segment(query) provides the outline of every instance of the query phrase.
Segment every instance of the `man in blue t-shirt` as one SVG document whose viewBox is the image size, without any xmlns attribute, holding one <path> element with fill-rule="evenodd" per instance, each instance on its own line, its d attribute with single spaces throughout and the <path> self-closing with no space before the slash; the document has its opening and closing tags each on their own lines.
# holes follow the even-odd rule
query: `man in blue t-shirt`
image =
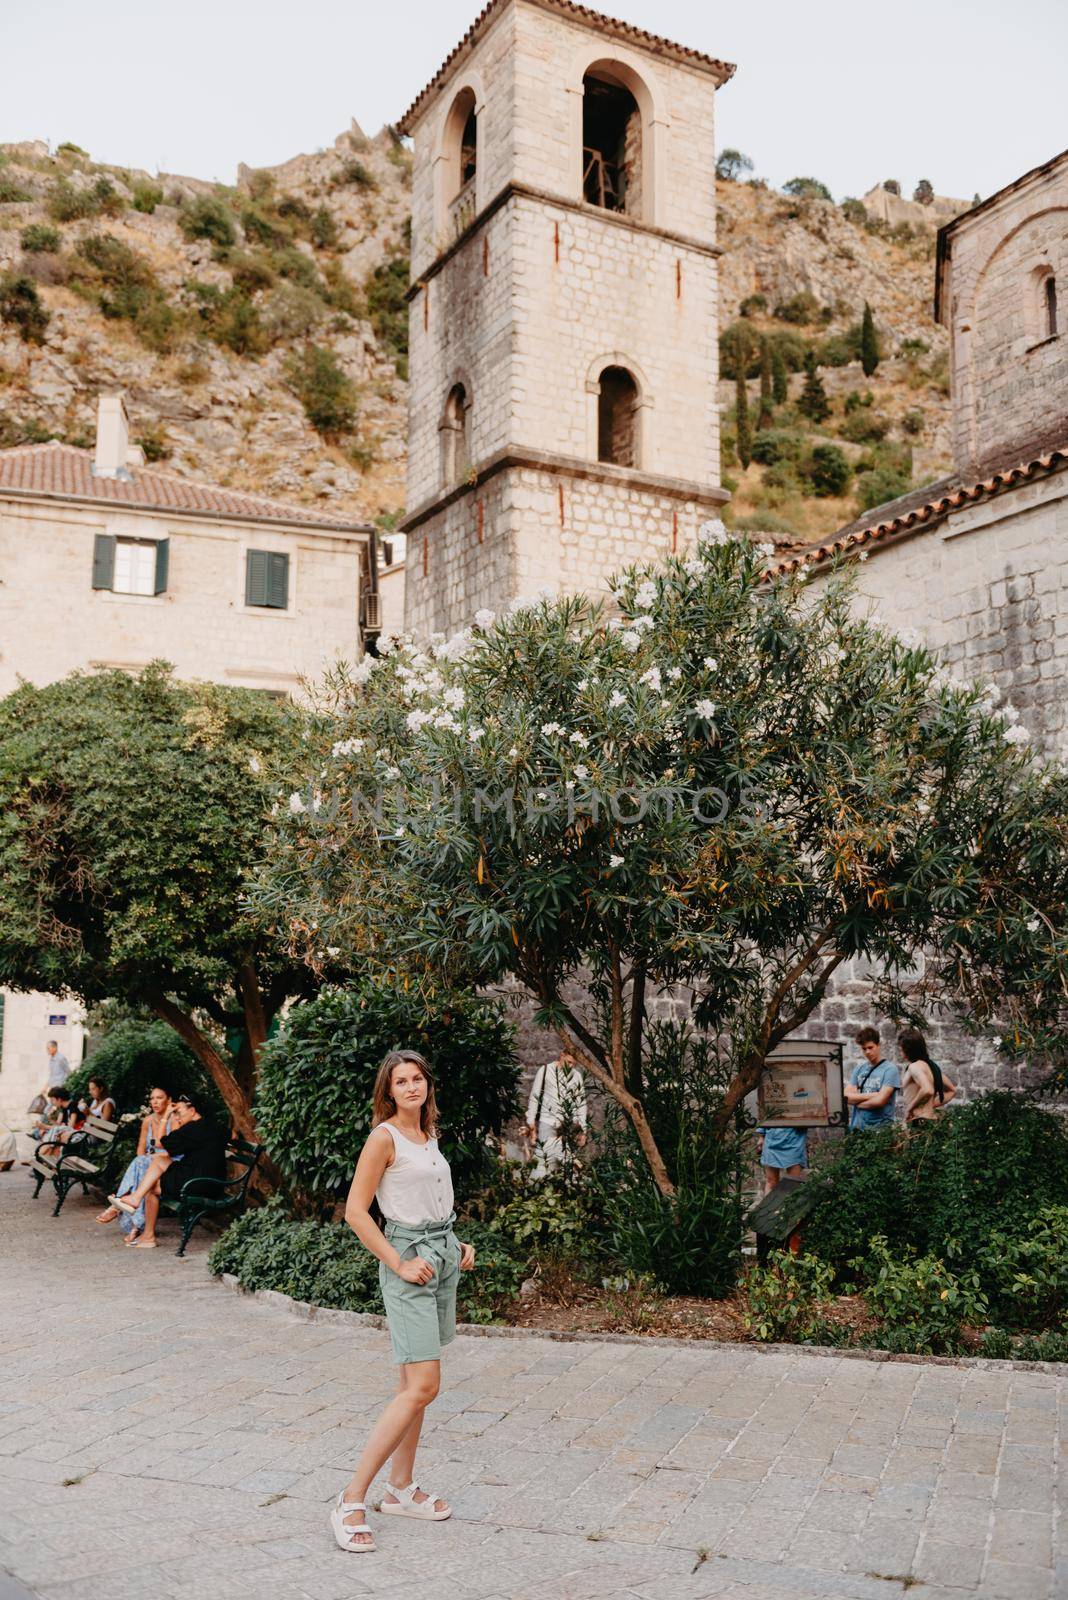
<svg viewBox="0 0 1068 1600">
<path fill-rule="evenodd" d="M 898 1067 L 881 1056 L 878 1030 L 871 1026 L 860 1029 L 856 1037 L 866 1060 L 854 1067 L 844 1091 L 846 1100 L 851 1107 L 849 1126 L 851 1131 L 860 1131 L 884 1126 L 894 1121 L 897 1095 L 902 1087 Z"/>
</svg>

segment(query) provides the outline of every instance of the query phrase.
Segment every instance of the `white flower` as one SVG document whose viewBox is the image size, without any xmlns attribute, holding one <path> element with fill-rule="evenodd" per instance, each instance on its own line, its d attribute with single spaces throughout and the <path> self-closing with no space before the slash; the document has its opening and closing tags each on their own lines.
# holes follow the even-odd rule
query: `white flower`
<svg viewBox="0 0 1068 1600">
<path fill-rule="evenodd" d="M 758 544 L 755 548 L 758 555 L 765 559 L 769 559 L 775 555 L 775 547 L 773 543 L 765 541 Z"/>
<path fill-rule="evenodd" d="M 721 519 L 716 518 L 704 522 L 699 529 L 699 538 L 705 543 L 717 545 L 723 545 L 729 542 L 729 535 L 725 526 Z"/>
<path fill-rule="evenodd" d="M 607 626 L 611 630 L 618 630 L 623 626 L 622 621 L 618 616 L 613 616 L 608 619 Z"/>
<path fill-rule="evenodd" d="M 491 627 L 495 620 L 495 612 L 488 608 L 481 608 L 475 613 L 474 620 L 474 625 L 481 629 L 485 630 Z"/>
<path fill-rule="evenodd" d="M 425 710 L 417 709 L 409 713 L 406 718 L 406 725 L 411 733 L 417 733 L 424 725 L 432 720 L 433 714 Z"/>
<path fill-rule="evenodd" d="M 333 959 L 338 957 L 341 954 L 340 947 L 327 947 L 326 951 L 326 955 Z"/>
<path fill-rule="evenodd" d="M 640 585 L 635 594 L 634 603 L 639 610 L 648 610 L 654 605 L 656 598 L 656 585 L 652 582 L 647 580 Z"/>
<path fill-rule="evenodd" d="M 516 759 L 518 755 L 517 747 L 512 746 L 508 753 L 509 759 Z"/>
<path fill-rule="evenodd" d="M 718 661 L 714 658 L 710 656 L 705 656 L 703 663 L 704 667 L 711 672 L 715 672 L 718 668 Z"/>
<path fill-rule="evenodd" d="M 609 864 L 611 869 L 615 869 L 623 865 L 625 858 L 621 856 L 613 854 L 610 858 Z"/>
<path fill-rule="evenodd" d="M 379 635 L 377 645 L 378 654 L 381 656 L 388 656 L 393 650 L 397 642 L 393 636 L 384 633 Z"/>
<path fill-rule="evenodd" d="M 484 735 L 484 729 L 477 726 L 468 727 L 468 740 L 473 744 L 478 742 Z"/>
<path fill-rule="evenodd" d="M 1007 743 L 1018 746 L 1028 743 L 1030 736 L 1027 730 L 1018 724 L 1005 730 L 1003 736 Z"/>
<path fill-rule="evenodd" d="M 588 776 L 588 769 L 583 765 L 579 765 L 574 768 L 576 778 L 583 782 Z"/>
<path fill-rule="evenodd" d="M 430 659 L 424 652 L 418 652 L 411 657 L 411 666 L 413 670 L 422 671 L 430 666 Z"/>
<path fill-rule="evenodd" d="M 1016 707 L 1011 705 L 1006 705 L 1002 713 L 1003 718 L 1011 725 L 1018 723 L 1020 719 L 1020 714 Z"/>
<path fill-rule="evenodd" d="M 351 677 L 353 682 L 360 685 L 366 684 L 377 663 L 376 658 L 368 654 L 363 656 L 352 670 Z"/>
<path fill-rule="evenodd" d="M 569 736 L 569 742 L 585 749 L 589 747 L 589 740 L 582 732 L 576 731 Z"/>
<path fill-rule="evenodd" d="M 547 736 L 563 736 L 565 730 L 563 726 L 554 720 L 541 725 L 541 733 Z"/>
<path fill-rule="evenodd" d="M 458 732 L 462 731 L 460 725 L 451 712 L 446 711 L 438 714 L 433 718 L 433 724 L 435 728 L 449 731 Z"/>
<path fill-rule="evenodd" d="M 390 766 L 385 769 L 384 777 L 388 780 L 395 780 L 400 777 L 400 769 L 395 766 Z"/>
<path fill-rule="evenodd" d="M 670 680 L 677 681 L 681 678 L 682 674 L 681 668 L 677 667 L 669 668 L 667 675 Z"/>
<path fill-rule="evenodd" d="M 395 831 L 395 837 L 401 837 L 405 835 L 406 830 L 404 826 L 399 826 Z"/>
<path fill-rule="evenodd" d="M 614 690 L 611 695 L 609 701 L 610 708 L 614 709 L 626 704 L 626 697 L 620 690 Z"/>
<path fill-rule="evenodd" d="M 294 791 L 289 797 L 288 805 L 291 813 L 297 815 L 305 813 L 307 808 L 300 794 Z"/>
<path fill-rule="evenodd" d="M 870 552 L 866 550 L 861 550 L 857 556 L 857 560 L 861 562 L 866 562 L 869 558 Z"/>
<path fill-rule="evenodd" d="M 575 787 L 575 784 L 573 780 L 566 780 L 564 786 L 566 791 L 573 791 Z"/>
<path fill-rule="evenodd" d="M 465 702 L 465 692 L 462 687 L 457 686 L 445 690 L 443 697 L 444 702 L 447 707 L 453 710 L 461 709 Z"/>
<path fill-rule="evenodd" d="M 643 614 L 638 616 L 631 621 L 630 626 L 631 631 L 635 631 L 641 634 L 642 632 L 654 629 L 656 625 L 652 617 Z"/>
<path fill-rule="evenodd" d="M 683 570 L 690 576 L 694 578 L 700 578 L 704 573 L 704 566 L 702 562 L 696 559 L 691 558 L 683 563 Z"/>
<path fill-rule="evenodd" d="M 633 653 L 639 649 L 641 641 L 641 634 L 637 631 L 629 630 L 621 633 L 620 639 L 623 646 L 628 652 Z"/>
<path fill-rule="evenodd" d="M 254 775 L 258 775 L 261 771 L 261 763 L 254 754 L 250 759 L 249 764 L 249 771 Z"/>
<path fill-rule="evenodd" d="M 659 667 L 653 666 L 643 673 L 639 681 L 647 685 L 656 692 L 660 692 L 662 688 L 662 684 L 661 673 Z"/>
<path fill-rule="evenodd" d="M 1040 921 L 1037 917 L 1029 920 L 1026 926 L 1028 932 L 1033 933 L 1037 932 L 1041 925 Z"/>
<path fill-rule="evenodd" d="M 357 753 L 364 749 L 364 740 L 356 738 L 352 738 L 345 741 L 337 741 L 332 748 L 332 755 L 335 759 L 340 756 Z"/>
<path fill-rule="evenodd" d="M 430 634 L 430 642 L 433 648 L 445 642 L 446 635 L 443 631 L 437 630 Z"/>
<path fill-rule="evenodd" d="M 695 704 L 694 711 L 697 717 L 703 720 L 710 720 L 714 717 L 716 708 L 714 703 L 708 699 L 701 699 Z"/>
</svg>

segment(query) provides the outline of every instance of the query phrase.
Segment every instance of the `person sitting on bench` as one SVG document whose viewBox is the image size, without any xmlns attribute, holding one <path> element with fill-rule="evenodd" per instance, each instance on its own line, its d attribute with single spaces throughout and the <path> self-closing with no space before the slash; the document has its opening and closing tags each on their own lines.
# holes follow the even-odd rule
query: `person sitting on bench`
<svg viewBox="0 0 1068 1600">
<path fill-rule="evenodd" d="M 128 1194 L 107 1196 L 112 1207 L 132 1215 L 144 1200 L 145 1231 L 133 1248 L 156 1248 L 155 1232 L 161 1198 L 178 1199 L 185 1184 L 194 1179 L 207 1178 L 226 1181 L 227 1133 L 211 1119 L 203 1115 L 199 1093 L 191 1092 L 180 1096 L 174 1101 L 172 1131 L 162 1136 L 160 1152 L 153 1156 L 140 1183 Z"/>
</svg>

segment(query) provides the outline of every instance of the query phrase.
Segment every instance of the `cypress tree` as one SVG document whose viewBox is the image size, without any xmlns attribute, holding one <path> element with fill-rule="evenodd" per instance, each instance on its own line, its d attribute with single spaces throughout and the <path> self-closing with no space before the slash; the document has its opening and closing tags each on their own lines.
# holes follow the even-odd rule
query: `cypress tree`
<svg viewBox="0 0 1068 1600">
<path fill-rule="evenodd" d="M 760 401 L 758 417 L 758 428 L 763 429 L 768 427 L 772 420 L 772 368 L 769 342 L 765 337 L 761 342 L 760 387 Z"/>
<path fill-rule="evenodd" d="M 875 372 L 880 360 L 877 339 L 873 316 L 870 306 L 866 301 L 863 316 L 861 334 L 860 357 L 864 374 L 869 377 Z"/>
<path fill-rule="evenodd" d="M 787 368 L 781 347 L 777 344 L 772 347 L 771 361 L 772 365 L 772 388 L 773 400 L 776 405 L 781 405 L 787 402 L 789 393 Z"/>
<path fill-rule="evenodd" d="M 740 362 L 736 380 L 736 451 L 743 469 L 747 468 L 751 459 L 752 433 L 749 415 L 747 386 L 744 365 Z"/>
<path fill-rule="evenodd" d="M 810 349 L 805 358 L 805 380 L 801 396 L 798 402 L 799 409 L 813 422 L 820 423 L 830 415 L 830 406 L 821 377 L 814 352 Z"/>
</svg>

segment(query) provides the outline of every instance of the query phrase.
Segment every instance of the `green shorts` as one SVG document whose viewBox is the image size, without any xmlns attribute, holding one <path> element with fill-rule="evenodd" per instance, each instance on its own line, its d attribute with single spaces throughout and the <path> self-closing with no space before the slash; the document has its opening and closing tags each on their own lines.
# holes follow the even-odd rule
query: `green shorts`
<svg viewBox="0 0 1068 1600">
<path fill-rule="evenodd" d="M 392 1344 L 394 1364 L 402 1364 L 440 1359 L 442 1348 L 455 1337 L 457 1287 L 460 1268 L 460 1245 L 452 1231 L 453 1216 L 442 1222 L 429 1222 L 413 1228 L 386 1219 L 382 1230 L 405 1262 L 419 1254 L 435 1268 L 435 1275 L 425 1286 L 407 1282 L 382 1262 L 379 1266 L 379 1281 Z"/>
</svg>

